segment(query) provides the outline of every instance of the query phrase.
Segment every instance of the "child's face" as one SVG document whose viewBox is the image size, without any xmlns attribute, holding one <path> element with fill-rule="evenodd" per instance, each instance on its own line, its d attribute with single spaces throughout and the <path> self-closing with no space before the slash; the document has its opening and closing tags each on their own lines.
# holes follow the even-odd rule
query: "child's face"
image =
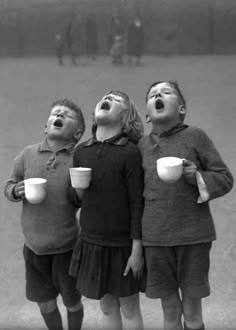
<svg viewBox="0 0 236 330">
<path fill-rule="evenodd" d="M 95 122 L 99 125 L 100 123 L 103 124 L 110 124 L 112 125 L 121 123 L 122 115 L 123 117 L 123 113 L 127 108 L 124 99 L 119 95 L 113 94 L 111 93 L 104 96 L 101 101 L 100 100 L 96 106 L 94 114 L 95 118 Z"/>
<path fill-rule="evenodd" d="M 73 110 L 65 106 L 61 105 L 57 105 L 52 108 L 52 109 L 47 122 L 46 129 L 47 136 L 52 139 L 59 140 L 69 141 L 73 141 L 74 138 L 78 139 L 77 135 L 80 131 L 79 126 L 79 120 L 76 112 Z"/>
<path fill-rule="evenodd" d="M 166 124 L 169 126 L 174 126 L 180 122 L 180 114 L 185 114 L 185 107 L 180 104 L 178 93 L 176 91 L 168 82 L 163 82 L 159 84 L 154 86 L 153 86 L 149 92 L 147 99 L 147 106 L 148 116 L 152 123 L 161 125 Z"/>
</svg>

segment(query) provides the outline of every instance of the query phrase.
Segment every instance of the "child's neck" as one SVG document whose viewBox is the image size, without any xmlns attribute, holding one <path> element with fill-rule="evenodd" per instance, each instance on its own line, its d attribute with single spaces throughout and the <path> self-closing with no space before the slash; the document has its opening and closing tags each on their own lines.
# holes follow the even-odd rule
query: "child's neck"
<svg viewBox="0 0 236 330">
<path fill-rule="evenodd" d="M 178 122 L 174 122 L 176 123 L 171 122 L 167 122 L 162 124 L 157 123 L 153 124 L 153 131 L 157 132 L 159 134 L 163 134 L 161 133 L 166 132 L 170 130 L 177 125 L 181 123 L 180 121 Z"/>
<path fill-rule="evenodd" d="M 96 131 L 96 135 L 97 141 L 103 141 L 113 137 L 113 136 L 117 135 L 121 133 L 121 127 L 119 126 L 110 127 L 108 126 L 98 126 Z"/>
<path fill-rule="evenodd" d="M 74 142 L 73 141 L 57 140 L 47 138 L 47 143 L 50 149 L 54 152 L 56 152 L 64 147 L 70 143 Z"/>
</svg>

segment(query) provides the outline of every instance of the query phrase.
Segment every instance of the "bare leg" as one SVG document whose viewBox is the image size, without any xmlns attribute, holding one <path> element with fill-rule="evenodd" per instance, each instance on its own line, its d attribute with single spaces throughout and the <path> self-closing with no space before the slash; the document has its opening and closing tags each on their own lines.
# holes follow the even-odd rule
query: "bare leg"
<svg viewBox="0 0 236 330">
<path fill-rule="evenodd" d="M 106 294 L 101 298 L 100 302 L 100 306 L 103 313 L 103 330 L 121 330 L 122 328 L 122 319 L 120 311 L 120 304 L 118 298 L 109 294 Z"/>
<path fill-rule="evenodd" d="M 166 297 L 163 297 L 161 300 L 163 310 L 164 322 L 164 330 L 182 330 L 182 324 L 181 320 L 182 312 L 182 305 L 179 294 L 178 292 Z"/>
<path fill-rule="evenodd" d="M 202 306 L 200 298 L 193 298 L 185 296 L 183 296 L 183 312 L 185 324 L 186 324 L 188 328 L 193 329 L 201 329 L 201 328 L 203 325 Z"/>
<path fill-rule="evenodd" d="M 131 296 L 122 298 L 119 298 L 121 307 L 122 314 L 124 318 L 125 328 L 127 330 L 143 330 L 143 321 L 140 308 L 139 298 L 139 294 L 138 293 Z"/>
</svg>

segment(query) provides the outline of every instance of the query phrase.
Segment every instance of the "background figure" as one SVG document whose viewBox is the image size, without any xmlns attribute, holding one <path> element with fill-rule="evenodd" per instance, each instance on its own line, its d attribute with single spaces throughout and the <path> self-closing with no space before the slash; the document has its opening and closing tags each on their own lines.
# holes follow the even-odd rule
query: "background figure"
<svg viewBox="0 0 236 330">
<path fill-rule="evenodd" d="M 97 28 L 95 20 L 90 16 L 89 15 L 86 19 L 85 26 L 86 44 L 86 47 L 87 57 L 92 59 L 95 60 L 98 46 L 97 37 Z"/>
<path fill-rule="evenodd" d="M 77 65 L 77 59 L 76 48 L 77 32 L 77 28 L 76 19 L 74 14 L 72 14 L 66 27 L 65 32 L 65 40 L 68 52 L 71 59 L 71 64 L 73 65 Z"/>
<path fill-rule="evenodd" d="M 108 48 L 109 52 L 112 46 L 114 41 L 114 37 L 117 36 L 124 36 L 124 31 L 121 20 L 120 19 L 117 13 L 114 13 L 112 17 L 109 29 L 108 42 Z"/>
<path fill-rule="evenodd" d="M 112 64 L 119 65 L 121 65 L 123 62 L 124 47 L 123 40 L 122 36 L 118 35 L 114 37 L 114 41 L 112 46 L 110 50 L 111 60 L 112 60 Z"/>
<path fill-rule="evenodd" d="M 162 46 L 162 51 L 163 55 L 167 57 L 172 53 L 173 53 L 175 40 L 176 40 L 176 35 L 177 27 L 173 25 L 169 24 L 162 26 L 162 38 L 164 43 Z"/>
<path fill-rule="evenodd" d="M 61 34 L 59 32 L 57 35 L 56 33 L 55 40 L 56 54 L 58 62 L 59 65 L 63 65 L 64 64 L 63 61 L 63 39 Z"/>
<path fill-rule="evenodd" d="M 132 22 L 128 29 L 127 42 L 127 47 L 128 61 L 130 65 L 132 62 L 132 58 L 135 57 L 136 59 L 136 65 L 139 65 L 140 63 L 141 56 L 143 52 L 144 42 L 144 31 L 142 23 L 139 17 L 137 15 Z"/>
</svg>

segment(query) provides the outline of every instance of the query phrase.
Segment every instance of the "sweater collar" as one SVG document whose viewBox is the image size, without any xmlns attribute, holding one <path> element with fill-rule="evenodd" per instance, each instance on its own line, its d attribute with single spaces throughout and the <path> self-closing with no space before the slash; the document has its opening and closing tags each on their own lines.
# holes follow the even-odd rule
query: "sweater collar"
<svg viewBox="0 0 236 330">
<path fill-rule="evenodd" d="M 119 134 L 114 136 L 108 139 L 107 139 L 102 142 L 97 140 L 95 135 L 91 138 L 85 143 L 85 146 L 88 147 L 95 144 L 100 143 L 109 143 L 109 144 L 122 146 L 126 145 L 129 139 L 129 138 L 122 133 Z"/>
<path fill-rule="evenodd" d="M 39 144 L 38 148 L 39 152 L 52 152 L 51 148 L 49 146 L 46 138 L 40 143 Z M 60 149 L 57 151 L 67 151 L 65 152 L 69 153 L 73 152 L 75 145 L 75 144 L 76 143 L 72 142 L 64 146 Z"/>
<path fill-rule="evenodd" d="M 166 131 L 161 132 L 161 133 L 156 130 L 152 130 L 150 134 L 150 141 L 152 145 L 156 145 L 161 137 L 165 137 L 173 135 L 187 128 L 189 125 L 181 123 L 180 123 L 175 126 L 174 126 L 170 129 Z"/>
</svg>

